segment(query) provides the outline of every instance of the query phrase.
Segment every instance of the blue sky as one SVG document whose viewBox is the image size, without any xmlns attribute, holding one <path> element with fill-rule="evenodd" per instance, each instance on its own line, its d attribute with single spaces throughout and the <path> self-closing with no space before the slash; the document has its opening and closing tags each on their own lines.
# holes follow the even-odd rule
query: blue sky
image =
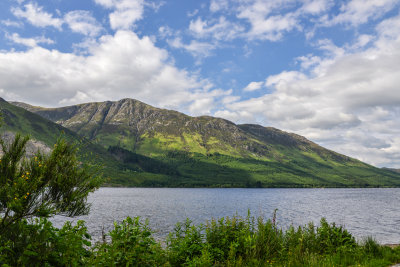
<svg viewBox="0 0 400 267">
<path fill-rule="evenodd" d="M 14 100 L 47 107 L 62 106 L 94 101 L 117 100 L 130 97 L 158 107 L 173 109 L 195 116 L 208 115 L 222 117 L 238 123 L 255 123 L 278 128 L 303 135 L 319 144 L 378 166 L 400 167 L 400 2 L 396 0 L 353 0 L 343 1 L 321 0 L 221 0 L 199 1 L 180 0 L 162 1 L 132 0 L 46 0 L 5 0 L 0 2 L 0 96 L 8 100 Z"/>
</svg>

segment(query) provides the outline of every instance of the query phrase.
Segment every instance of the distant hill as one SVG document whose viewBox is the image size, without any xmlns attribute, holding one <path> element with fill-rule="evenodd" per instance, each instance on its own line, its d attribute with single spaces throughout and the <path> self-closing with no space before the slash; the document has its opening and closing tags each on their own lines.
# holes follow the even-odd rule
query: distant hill
<svg viewBox="0 0 400 267">
<path fill-rule="evenodd" d="M 191 117 L 175 111 L 156 108 L 133 99 L 124 99 L 116 102 L 109 101 L 83 104 L 58 108 L 45 108 L 32 106 L 28 104 L 15 102 L 14 105 L 41 116 L 47 123 L 51 121 L 100 146 L 120 164 L 115 167 L 115 177 L 111 177 L 113 184 L 148 186 L 208 186 L 241 187 L 349 187 L 400 186 L 400 175 L 391 171 L 380 169 L 324 148 L 298 135 L 273 128 L 250 124 L 237 125 L 227 120 L 207 116 Z M 126 175 L 122 178 L 116 178 L 121 172 Z M 21 117 L 34 116 L 27 113 Z M 137 169 L 125 167 L 135 165 Z M 46 131 L 39 130 L 45 136 Z M 27 124 L 21 120 L 20 125 Z"/>
</svg>

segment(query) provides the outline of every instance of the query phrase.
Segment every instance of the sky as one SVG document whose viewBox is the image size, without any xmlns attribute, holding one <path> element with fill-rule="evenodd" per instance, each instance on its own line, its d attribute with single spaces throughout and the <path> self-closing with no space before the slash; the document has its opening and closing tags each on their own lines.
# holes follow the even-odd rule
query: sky
<svg viewBox="0 0 400 267">
<path fill-rule="evenodd" d="M 351 0 L 343 1 L 321 0 L 127 0 L 0 0 L 0 97 L 10 101 L 19 101 L 46 107 L 56 107 L 88 102 L 133 98 L 157 107 L 176 110 L 192 116 L 209 115 L 224 118 L 237 123 L 255 123 L 297 133 L 325 147 L 377 166 L 400 168 L 400 0 Z"/>
</svg>

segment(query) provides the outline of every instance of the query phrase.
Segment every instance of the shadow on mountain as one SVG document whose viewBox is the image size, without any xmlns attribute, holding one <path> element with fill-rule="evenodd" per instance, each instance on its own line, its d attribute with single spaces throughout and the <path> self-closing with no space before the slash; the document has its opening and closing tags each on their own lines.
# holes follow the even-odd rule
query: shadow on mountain
<svg viewBox="0 0 400 267">
<path fill-rule="evenodd" d="M 139 183 L 138 186 L 147 186 L 152 187 L 157 186 L 180 187 L 262 187 L 261 183 L 254 181 L 251 177 L 249 173 L 241 169 L 224 166 L 210 162 L 205 161 L 206 157 L 200 154 L 190 153 L 183 151 L 170 151 L 164 156 L 157 158 L 151 158 L 143 155 L 137 154 L 117 146 L 110 146 L 107 151 L 114 156 L 114 158 L 123 163 L 122 168 L 131 171 L 139 173 L 144 172 L 163 175 L 164 180 L 148 178 Z"/>
</svg>

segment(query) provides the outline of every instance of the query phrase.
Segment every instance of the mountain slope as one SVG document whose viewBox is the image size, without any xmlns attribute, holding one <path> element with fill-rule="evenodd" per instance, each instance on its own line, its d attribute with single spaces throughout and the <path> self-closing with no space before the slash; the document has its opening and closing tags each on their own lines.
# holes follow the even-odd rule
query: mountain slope
<svg viewBox="0 0 400 267">
<path fill-rule="evenodd" d="M 124 162 L 118 159 L 114 153 L 109 152 L 103 147 L 93 143 L 66 128 L 29 111 L 11 104 L 0 98 L 0 112 L 3 122 L 0 128 L 0 134 L 4 140 L 11 140 L 16 132 L 25 135 L 29 135 L 33 141 L 28 150 L 31 155 L 38 149 L 49 151 L 56 141 L 61 136 L 69 141 L 79 145 L 79 155 L 81 160 L 97 164 L 101 167 L 105 177 L 105 185 L 130 185 L 134 184 L 138 185 L 151 183 L 155 185 L 165 185 L 172 178 L 162 170 L 154 170 L 147 171 L 150 166 L 163 166 L 151 159 L 146 157 L 141 157 L 139 161 Z M 131 173 L 135 173 L 134 177 Z"/>
<path fill-rule="evenodd" d="M 379 169 L 348 157 L 326 149 L 298 135 L 281 131 L 274 128 L 248 124 L 238 125 L 223 119 L 206 116 L 191 117 L 175 111 L 155 108 L 133 99 L 124 99 L 116 102 L 109 101 L 83 104 L 59 108 L 48 108 L 36 107 L 21 103 L 13 103 L 61 125 L 101 145 L 117 158 L 128 163 L 137 163 L 140 157 L 150 158 L 163 166 L 164 173 L 181 186 L 267 186 L 271 187 L 320 186 L 400 186 L 400 175 L 383 169 Z M 148 171 L 157 168 L 155 163 Z"/>
</svg>

